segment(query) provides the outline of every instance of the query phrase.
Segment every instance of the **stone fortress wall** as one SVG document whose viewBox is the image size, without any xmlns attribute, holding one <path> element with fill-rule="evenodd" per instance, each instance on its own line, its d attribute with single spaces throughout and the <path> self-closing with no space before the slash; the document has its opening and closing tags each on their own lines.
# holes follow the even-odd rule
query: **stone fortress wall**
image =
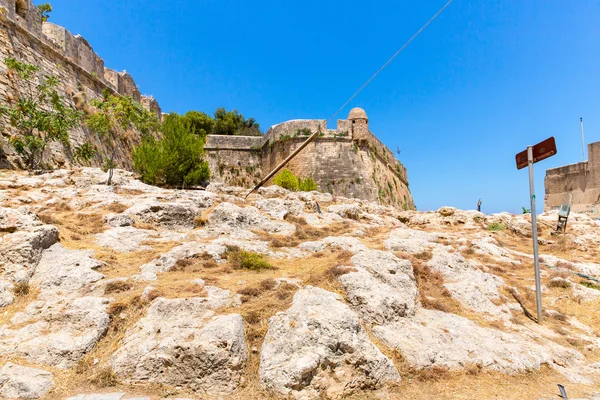
<svg viewBox="0 0 600 400">
<path fill-rule="evenodd" d="M 379 201 L 384 204 L 391 204 L 408 209 L 415 208 L 408 184 L 406 168 L 395 158 L 393 153 L 369 131 L 367 114 L 361 109 L 353 109 L 347 119 L 338 121 L 337 129 L 328 131 L 325 120 L 292 120 L 274 126 L 262 137 L 223 136 L 209 135 L 205 148 L 213 180 L 249 187 L 259 182 L 262 177 L 298 147 L 311 133 L 321 131 L 321 135 L 288 165 L 297 176 L 314 178 L 320 189 L 337 195 Z M 105 89 L 114 94 L 130 96 L 159 117 L 163 114 L 158 103 L 152 96 L 142 96 L 134 80 L 126 71 L 118 72 L 105 67 L 104 62 L 82 36 L 72 34 L 65 28 L 49 22 L 42 22 L 41 12 L 28 0 L 0 0 L 0 61 L 8 57 L 40 66 L 42 75 L 55 75 L 61 82 L 60 92 L 70 104 L 83 111 L 89 99 L 99 97 Z M 110 149 L 97 135 L 81 124 L 70 132 L 70 146 L 51 142 L 44 161 L 56 167 L 68 167 L 74 164 L 73 149 L 86 142 L 94 145 L 100 155 L 90 162 L 90 166 L 101 166 L 103 159 L 109 157 Z M 0 168 L 20 167 L 20 159 L 8 141 L 14 133 L 4 125 L 0 131 Z M 117 166 L 132 170 L 131 151 L 141 138 L 136 131 L 121 139 L 116 156 Z M 0 102 L 7 102 L 15 98 L 19 90 L 17 83 L 8 73 L 6 65 L 0 62 Z"/>
<path fill-rule="evenodd" d="M 312 177 L 318 185 L 320 190 L 329 192 L 335 195 L 370 200 L 393 205 L 406 209 L 411 209 L 415 207 L 409 188 L 406 168 L 395 158 L 393 153 L 369 131 L 367 114 L 362 109 L 356 108 L 350 111 L 348 119 L 338 121 L 336 130 L 327 130 L 325 120 L 291 120 L 272 126 L 263 137 L 226 136 L 208 135 L 205 147 L 211 170 L 213 180 L 249 187 L 255 184 L 296 149 L 314 132 L 321 132 L 319 136 L 292 160 L 287 167 L 299 177 Z"/>
<path fill-rule="evenodd" d="M 141 95 L 134 80 L 126 71 L 118 72 L 105 67 L 104 62 L 94 51 L 90 44 L 81 36 L 72 34 L 65 28 L 49 22 L 42 22 L 41 13 L 29 0 L 0 0 L 0 102 L 5 102 L 15 96 L 17 90 L 15 81 L 8 75 L 6 66 L 3 62 L 5 58 L 12 57 L 22 61 L 40 66 L 42 74 L 56 75 L 62 83 L 60 90 L 67 100 L 76 107 L 82 109 L 88 100 L 100 96 L 105 89 L 114 94 L 130 96 L 159 117 L 163 114 L 155 98 Z M 70 149 L 58 143 L 51 143 L 47 162 L 59 167 L 66 167 L 73 163 L 72 149 L 86 142 L 93 144 L 103 158 L 108 156 L 108 149 L 99 137 L 83 126 L 79 126 L 70 133 L 71 138 Z M 10 132 L 3 128 L 0 138 L 0 167 L 11 167 L 17 163 L 18 157 L 8 142 Z M 120 167 L 131 168 L 130 150 L 139 140 L 139 135 L 132 134 L 120 143 L 116 159 Z M 90 163 L 99 166 L 101 162 L 99 157 Z"/>
<path fill-rule="evenodd" d="M 600 142 L 596 142 L 588 145 L 588 161 L 573 164 L 547 170 L 545 178 L 545 211 L 551 210 L 557 208 L 562 204 L 568 202 L 570 197 L 572 196 L 573 211 L 580 213 L 585 213 L 593 217 L 600 218 Z"/>
</svg>

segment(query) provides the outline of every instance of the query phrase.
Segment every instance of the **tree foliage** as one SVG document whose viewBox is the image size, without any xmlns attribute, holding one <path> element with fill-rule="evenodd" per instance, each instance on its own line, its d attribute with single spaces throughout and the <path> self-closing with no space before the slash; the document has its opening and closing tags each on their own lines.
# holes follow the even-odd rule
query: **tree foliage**
<svg viewBox="0 0 600 400">
<path fill-rule="evenodd" d="M 49 18 L 49 15 L 52 11 L 53 10 L 51 5 L 48 3 L 45 3 L 37 5 L 37 7 L 40 11 L 42 16 L 42 22 L 47 22 Z"/>
<path fill-rule="evenodd" d="M 79 112 L 67 104 L 63 96 L 58 93 L 59 80 L 53 75 L 40 75 L 40 68 L 36 65 L 24 63 L 12 58 L 6 58 L 4 62 L 9 70 L 9 76 L 14 77 L 17 94 L 17 98 L 4 104 L 0 104 L 0 114 L 18 134 L 9 140 L 12 145 L 25 162 L 28 168 L 32 169 L 36 168 L 42 164 L 45 149 L 50 142 L 59 141 L 67 145 L 69 141 L 69 131 L 79 123 L 81 116 Z"/>
<path fill-rule="evenodd" d="M 151 136 L 145 137 L 140 145 L 135 148 L 132 155 L 135 169 L 140 175 L 144 182 L 155 185 L 177 187 L 194 186 L 202 183 L 208 179 L 210 174 L 207 162 L 203 159 L 204 151 L 204 140 L 201 134 L 196 134 L 196 129 L 203 129 L 186 117 L 173 113 L 165 117 L 162 127 L 162 138 L 158 140 Z"/>
<path fill-rule="evenodd" d="M 109 173 L 107 184 L 110 186 L 115 165 L 114 159 L 123 135 L 130 130 L 134 130 L 140 133 L 143 138 L 160 129 L 160 123 L 156 115 L 148 111 L 130 97 L 114 95 L 105 90 L 101 98 L 93 99 L 89 102 L 91 109 L 84 122 L 89 128 L 97 133 L 110 150 L 110 156 L 104 160 L 104 167 Z"/>
<path fill-rule="evenodd" d="M 246 118 L 236 110 L 228 111 L 224 108 L 218 108 L 214 113 L 212 117 L 204 112 L 194 111 L 190 111 L 182 116 L 185 120 L 191 124 L 197 135 L 203 138 L 207 135 L 211 134 L 218 135 L 231 135 L 258 136 L 262 135 L 259 125 L 254 118 Z"/>
<path fill-rule="evenodd" d="M 247 119 L 240 113 L 236 110 L 232 111 L 227 111 L 223 108 L 218 108 L 214 114 L 214 121 L 212 134 L 221 135 L 234 135 L 257 136 L 261 135 L 259 128 L 259 124 L 252 118 Z"/>
<path fill-rule="evenodd" d="M 74 157 L 82 162 L 88 162 L 96 156 L 97 152 L 95 146 L 87 142 L 86 142 L 76 147 L 74 153 Z"/>
</svg>

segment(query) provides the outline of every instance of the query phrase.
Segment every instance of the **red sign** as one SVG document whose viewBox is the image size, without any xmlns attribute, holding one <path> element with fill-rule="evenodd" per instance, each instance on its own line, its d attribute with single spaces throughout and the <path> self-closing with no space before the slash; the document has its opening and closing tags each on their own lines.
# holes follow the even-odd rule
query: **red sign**
<svg viewBox="0 0 600 400">
<path fill-rule="evenodd" d="M 543 160 L 552 156 L 557 153 L 556 145 L 554 137 L 551 137 L 535 145 L 532 150 L 533 156 L 533 163 Z M 528 158 L 527 149 L 516 155 L 516 161 L 517 169 L 521 169 L 528 166 Z"/>
</svg>

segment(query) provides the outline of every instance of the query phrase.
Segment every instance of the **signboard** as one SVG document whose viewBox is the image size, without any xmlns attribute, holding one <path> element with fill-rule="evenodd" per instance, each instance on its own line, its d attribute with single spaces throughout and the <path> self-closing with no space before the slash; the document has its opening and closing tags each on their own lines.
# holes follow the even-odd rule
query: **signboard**
<svg viewBox="0 0 600 400">
<path fill-rule="evenodd" d="M 529 174 L 530 196 L 533 245 L 535 281 L 536 293 L 537 323 L 542 323 L 542 310 L 541 287 L 538 244 L 537 222 L 534 179 L 534 169 L 533 164 L 537 162 L 557 154 L 555 140 L 553 136 L 533 146 L 528 146 L 526 150 L 517 154 L 516 159 L 517 169 L 521 169 L 528 166 Z"/>
<path fill-rule="evenodd" d="M 533 155 L 533 162 L 535 163 L 550 157 L 557 153 L 556 145 L 554 137 L 550 137 L 532 147 Z M 516 155 L 516 161 L 517 169 L 519 170 L 528 166 L 528 158 L 527 149 Z"/>
</svg>

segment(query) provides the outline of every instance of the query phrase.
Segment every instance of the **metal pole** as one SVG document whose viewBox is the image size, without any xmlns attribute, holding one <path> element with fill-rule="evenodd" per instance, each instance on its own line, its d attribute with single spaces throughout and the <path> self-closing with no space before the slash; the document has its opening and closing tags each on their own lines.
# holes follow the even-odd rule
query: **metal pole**
<svg viewBox="0 0 600 400">
<path fill-rule="evenodd" d="M 586 160 L 585 153 L 584 134 L 583 121 L 581 116 L 580 119 L 580 126 L 582 138 L 582 148 L 583 162 L 587 161 Z"/>
<path fill-rule="evenodd" d="M 529 171 L 530 198 L 531 204 L 532 235 L 533 239 L 534 261 L 536 293 L 536 299 L 538 323 L 542 323 L 542 313 L 541 290 L 540 273 L 538 249 L 537 217 L 536 210 L 536 205 L 534 181 L 533 154 L 533 146 L 528 146 L 527 150 Z"/>
</svg>

